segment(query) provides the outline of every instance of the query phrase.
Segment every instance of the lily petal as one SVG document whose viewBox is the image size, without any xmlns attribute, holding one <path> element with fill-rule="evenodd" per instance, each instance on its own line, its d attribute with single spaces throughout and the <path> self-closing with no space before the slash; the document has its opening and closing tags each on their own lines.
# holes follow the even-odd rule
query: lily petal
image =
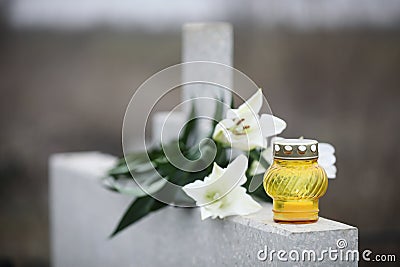
<svg viewBox="0 0 400 267">
<path fill-rule="evenodd" d="M 242 187 L 239 187 L 232 191 L 231 197 L 235 199 L 233 202 L 235 206 L 237 213 L 241 215 L 245 215 L 253 213 L 257 211 L 262 208 L 260 204 L 254 200 L 251 196 L 246 193 L 246 188 Z"/>
<path fill-rule="evenodd" d="M 275 116 L 268 114 L 262 114 L 260 119 L 260 123 L 262 128 L 262 133 L 265 138 L 268 137 L 277 135 L 283 132 L 287 125 L 285 121 Z"/>
<path fill-rule="evenodd" d="M 230 119 L 236 118 L 246 114 L 258 114 L 262 106 L 263 100 L 263 96 L 262 91 L 260 88 L 257 92 L 241 105 L 236 109 L 229 109 L 227 112 L 227 118 Z"/>
<path fill-rule="evenodd" d="M 328 143 L 319 143 L 319 151 L 320 155 L 322 153 L 327 153 L 327 154 L 331 153 L 331 154 L 335 153 L 335 149 L 334 146 Z"/>
<path fill-rule="evenodd" d="M 223 140 L 219 140 L 222 138 L 230 131 L 228 129 L 232 127 L 234 124 L 235 123 L 231 120 L 229 119 L 225 119 L 221 121 L 216 125 L 216 126 L 213 133 L 213 139 L 220 141 L 225 141 Z"/>
<path fill-rule="evenodd" d="M 334 165 L 336 162 L 336 158 L 334 154 L 335 150 L 335 149 L 331 144 L 327 143 L 319 143 L 319 157 L 318 162 L 325 170 L 327 174 L 328 178 L 336 178 L 336 174 L 337 170 L 335 165 Z"/>
<path fill-rule="evenodd" d="M 185 185 L 182 189 L 187 195 L 196 201 L 197 205 L 203 205 L 210 202 L 206 197 L 207 191 L 207 183 L 200 180 L 196 180 L 195 182 Z"/>
<path fill-rule="evenodd" d="M 335 165 L 325 166 L 325 167 L 321 165 L 324 169 L 327 174 L 327 177 L 331 179 L 337 178 L 336 177 L 336 175 L 337 169 Z"/>
<path fill-rule="evenodd" d="M 201 219 L 204 220 L 212 216 L 213 214 L 212 212 L 204 208 L 199 209 L 201 210 Z"/>
<path fill-rule="evenodd" d="M 224 204 L 219 210 L 219 218 L 223 218 L 228 216 L 237 215 L 246 215 L 254 213 L 261 209 L 261 205 L 254 200 L 250 195 L 246 194 L 246 189 L 243 187 L 236 187 L 230 194 L 225 197 L 227 198 L 223 200 Z"/>
<path fill-rule="evenodd" d="M 318 162 L 321 166 L 327 166 L 334 165 L 336 161 L 336 158 L 334 154 L 331 154 L 319 153 L 319 157 Z"/>
<path fill-rule="evenodd" d="M 233 215 L 246 215 L 258 211 L 261 207 L 257 202 L 252 199 L 250 195 L 246 194 L 246 188 L 241 186 L 247 181 L 245 174 L 247 167 L 247 158 L 243 155 L 239 155 L 235 160 L 230 163 L 226 169 L 223 169 L 216 164 L 214 164 L 212 173 L 202 181 L 198 180 L 183 187 L 184 192 L 194 199 L 197 205 L 201 205 L 201 216 L 202 220 L 210 217 L 213 218 L 222 218 Z"/>
<path fill-rule="evenodd" d="M 220 198 L 222 198 L 231 191 L 234 187 L 242 185 L 247 181 L 245 174 L 247 167 L 247 157 L 244 155 L 240 155 L 225 169 L 221 169 L 224 171 L 220 177 L 216 178 L 214 173 L 204 179 L 204 181 L 197 180 L 194 182 L 186 185 L 182 188 L 185 193 L 196 201 L 196 204 L 200 206 L 210 204 L 217 199 L 210 200 L 206 195 L 210 192 L 218 192 Z M 221 171 L 217 167 L 216 170 Z"/>
<path fill-rule="evenodd" d="M 239 155 L 236 159 L 231 162 L 225 170 L 221 177 L 216 181 L 214 181 L 212 185 L 218 186 L 227 192 L 237 185 L 239 186 L 244 184 L 247 180 L 245 173 L 247 168 L 248 160 L 246 156 L 244 155 Z M 236 176 L 236 179 L 232 179 L 235 178 Z"/>
<path fill-rule="evenodd" d="M 225 145 L 240 149 L 243 149 L 244 144 L 240 143 L 245 141 L 246 145 L 250 142 L 247 140 L 243 140 L 241 139 L 246 138 L 246 135 L 235 135 L 230 129 L 229 131 L 230 128 L 235 126 L 235 123 L 230 119 L 225 119 L 221 121 L 216 125 L 212 138 L 215 140 Z M 234 145 L 233 143 L 237 144 L 238 143 L 240 144 L 238 145 Z"/>
<path fill-rule="evenodd" d="M 218 164 L 214 162 L 212 173 L 209 176 L 205 177 L 204 181 L 206 182 L 210 182 L 210 181 L 218 179 L 221 175 L 222 176 L 225 170 L 218 165 Z"/>
<path fill-rule="evenodd" d="M 262 96 L 263 96 L 262 91 L 261 89 L 257 89 L 259 90 L 244 103 L 240 106 L 239 107 L 238 109 L 240 113 L 247 113 L 252 112 L 250 113 L 258 114 L 262 106 L 263 99 Z"/>
</svg>

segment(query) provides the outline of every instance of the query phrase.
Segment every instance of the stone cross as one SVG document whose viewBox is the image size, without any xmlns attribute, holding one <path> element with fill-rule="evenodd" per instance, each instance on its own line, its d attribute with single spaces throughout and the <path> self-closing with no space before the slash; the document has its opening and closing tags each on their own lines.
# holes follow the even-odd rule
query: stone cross
<svg viewBox="0 0 400 267">
<path fill-rule="evenodd" d="M 209 61 L 223 64 L 229 66 L 233 67 L 233 30 L 231 25 L 227 23 L 191 23 L 184 25 L 182 39 L 183 46 L 182 57 L 182 62 L 203 61 Z M 188 86 L 183 90 L 182 97 L 183 101 L 203 96 L 208 97 L 223 97 L 224 102 L 230 104 L 231 100 L 231 96 L 230 92 L 221 88 L 208 84 L 195 84 L 197 85 Z M 184 81 L 194 79 L 199 81 L 199 77 L 208 81 L 218 76 L 225 75 L 222 77 L 218 77 L 217 80 L 223 80 L 232 85 L 232 76 L 226 77 L 226 72 L 212 72 L 208 69 L 197 69 L 184 71 L 183 76 Z M 201 114 L 213 116 L 214 106 L 203 106 L 197 105 L 197 111 Z"/>
<path fill-rule="evenodd" d="M 229 66 L 233 66 L 233 30 L 231 25 L 227 23 L 191 23 L 184 25 L 182 39 L 183 46 L 182 57 L 182 62 L 205 61 L 209 61 L 223 64 Z M 204 99 L 201 97 L 207 97 L 221 100 L 229 106 L 231 102 L 231 92 L 218 86 L 207 83 L 198 83 L 184 86 L 182 94 L 182 102 L 192 99 L 195 107 L 196 116 L 209 118 L 213 118 L 215 112 L 216 102 L 209 99 Z M 232 89 L 232 72 L 218 69 L 211 69 L 206 66 L 200 66 L 195 68 L 183 68 L 183 81 L 218 81 Z M 199 121 L 200 126 L 197 130 L 202 138 L 211 131 L 211 120 L 205 119 Z M 185 113 L 188 113 L 191 108 L 191 101 L 188 105 L 184 105 Z"/>
<path fill-rule="evenodd" d="M 217 23 L 188 23 L 183 26 L 182 39 L 182 62 L 210 61 L 233 67 L 233 30 L 231 24 L 219 22 Z M 160 142 L 162 132 L 162 140 L 165 144 L 177 137 L 180 129 L 181 129 L 190 113 L 193 103 L 196 110 L 196 116 L 212 118 L 214 115 L 216 102 L 202 97 L 210 97 L 215 99 L 219 99 L 228 105 L 231 103 L 231 92 L 218 86 L 207 83 L 194 83 L 196 84 L 185 85 L 182 91 L 181 97 L 182 103 L 188 103 L 182 105 L 183 109 L 182 112 L 176 112 L 169 114 L 166 112 L 160 112 L 154 115 L 152 123 L 154 142 Z M 204 66 L 199 66 L 194 68 L 190 68 L 183 66 L 182 81 L 219 81 L 232 89 L 232 74 L 229 70 L 211 69 Z M 199 121 L 201 126 L 197 129 L 201 137 L 205 137 L 211 130 L 211 120 L 204 119 Z"/>
</svg>

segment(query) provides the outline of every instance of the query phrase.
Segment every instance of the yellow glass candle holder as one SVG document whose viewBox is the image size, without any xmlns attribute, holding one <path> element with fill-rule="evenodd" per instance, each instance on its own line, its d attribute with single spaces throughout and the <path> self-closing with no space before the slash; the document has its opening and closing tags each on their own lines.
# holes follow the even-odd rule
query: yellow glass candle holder
<svg viewBox="0 0 400 267">
<path fill-rule="evenodd" d="M 277 222 L 300 223 L 308 223 L 318 221 L 318 201 L 326 192 L 328 185 L 327 175 L 322 167 L 318 165 L 318 142 L 314 140 L 304 139 L 285 139 L 274 142 L 273 146 L 274 160 L 265 175 L 263 183 L 265 191 L 273 200 L 273 206 L 274 220 Z"/>
</svg>

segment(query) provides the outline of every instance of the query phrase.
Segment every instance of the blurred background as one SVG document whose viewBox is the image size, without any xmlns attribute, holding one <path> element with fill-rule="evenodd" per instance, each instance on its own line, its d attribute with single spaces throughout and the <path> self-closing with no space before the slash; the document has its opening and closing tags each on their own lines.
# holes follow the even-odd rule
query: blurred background
<svg viewBox="0 0 400 267">
<path fill-rule="evenodd" d="M 283 137 L 312 137 L 335 145 L 338 171 L 336 180 L 331 180 L 327 194 L 321 201 L 321 215 L 359 227 L 361 249 L 369 248 L 376 253 L 400 253 L 400 192 L 400 141 L 399 112 L 400 94 L 400 2 L 395 0 L 269 1 L 248 0 L 244 1 L 214 0 L 193 1 L 181 0 L 168 1 L 44 0 L 0 0 L 0 179 L 0 266 L 49 266 L 48 180 L 47 163 L 50 154 L 61 152 L 96 150 L 120 156 L 122 152 L 121 143 L 121 128 L 124 111 L 133 92 L 142 82 L 157 71 L 181 61 L 181 28 L 183 23 L 203 21 L 225 21 L 234 24 L 234 66 L 245 73 L 262 87 L 274 114 L 286 120 L 288 125 Z"/>
</svg>

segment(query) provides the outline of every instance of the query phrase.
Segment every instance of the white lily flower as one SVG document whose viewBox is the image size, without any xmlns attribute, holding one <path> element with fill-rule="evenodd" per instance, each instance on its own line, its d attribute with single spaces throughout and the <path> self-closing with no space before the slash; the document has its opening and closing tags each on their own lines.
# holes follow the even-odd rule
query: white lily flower
<svg viewBox="0 0 400 267">
<path fill-rule="evenodd" d="M 227 118 L 219 122 L 215 128 L 213 135 L 213 139 L 227 145 L 244 151 L 248 151 L 258 147 L 265 147 L 265 142 L 266 138 L 279 134 L 286 128 L 286 122 L 279 118 L 268 114 L 262 114 L 261 116 L 258 114 L 262 106 L 262 91 L 260 88 L 251 98 L 236 109 L 229 109 L 227 112 Z"/>
<path fill-rule="evenodd" d="M 328 178 L 336 178 L 336 172 L 337 170 L 335 165 L 336 159 L 334 154 L 335 150 L 331 144 L 327 143 L 319 143 L 318 148 L 319 146 L 319 153 L 318 164 L 322 166 L 326 172 Z M 253 161 L 250 167 L 249 175 L 255 175 L 265 173 L 266 169 L 257 161 Z M 272 146 L 268 146 L 260 155 L 271 165 L 273 161 L 273 153 Z M 277 137 L 273 141 L 284 139 L 285 138 Z"/>
<path fill-rule="evenodd" d="M 238 215 L 247 215 L 256 212 L 261 209 L 261 206 L 246 193 L 246 188 L 241 186 L 247 181 L 245 174 L 247 167 L 247 157 L 243 155 L 239 155 L 225 170 L 215 163 L 212 172 L 209 176 L 204 178 L 204 181 L 198 180 L 183 187 L 183 191 L 189 196 L 196 201 L 196 204 L 201 207 L 201 216 L 202 220 L 211 217 L 214 219 L 218 217 L 223 218 L 227 216 Z"/>
<path fill-rule="evenodd" d="M 335 149 L 331 144 L 327 143 L 319 143 L 318 148 L 319 146 L 319 156 L 318 163 L 323 167 L 327 174 L 328 179 L 329 178 L 336 178 L 336 174 L 337 170 L 335 165 L 336 161 L 336 158 L 334 154 L 335 153 Z"/>
</svg>

